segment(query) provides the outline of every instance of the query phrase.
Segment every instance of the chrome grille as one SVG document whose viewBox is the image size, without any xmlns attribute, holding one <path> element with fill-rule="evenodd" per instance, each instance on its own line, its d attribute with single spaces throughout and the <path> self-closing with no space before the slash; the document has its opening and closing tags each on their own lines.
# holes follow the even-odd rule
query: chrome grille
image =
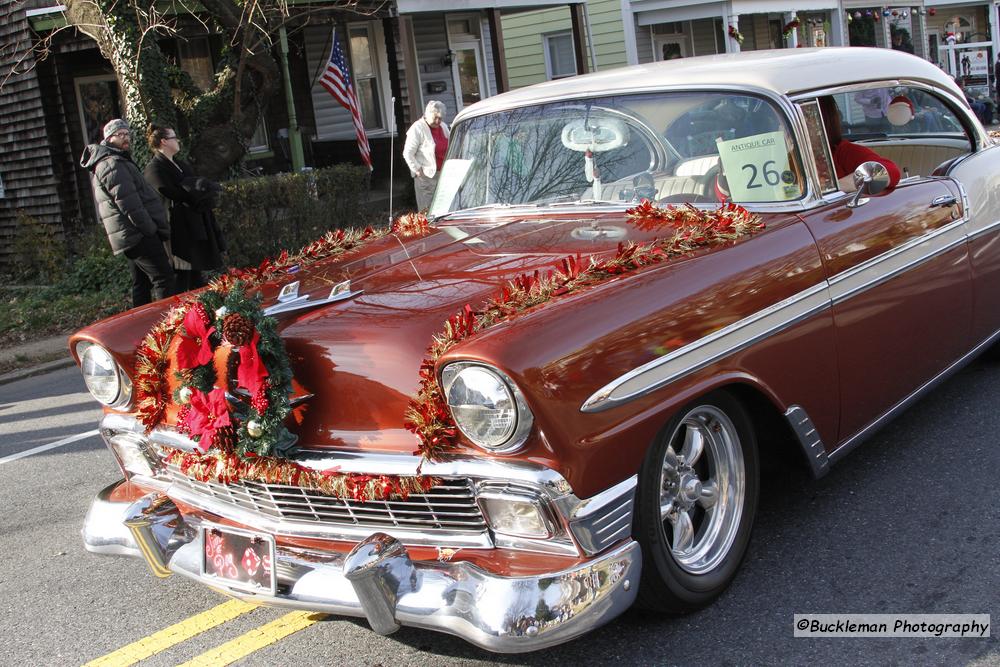
<svg viewBox="0 0 1000 667">
<path fill-rule="evenodd" d="M 247 481 L 225 484 L 198 481 L 185 475 L 174 465 L 168 465 L 167 472 L 171 482 L 177 487 L 217 504 L 228 505 L 279 520 L 302 523 L 382 529 L 389 528 L 424 530 L 443 530 L 453 533 L 481 534 L 487 527 L 468 481 L 443 479 L 441 484 L 422 494 L 411 494 L 406 500 L 360 501 L 336 498 L 295 486 Z"/>
</svg>

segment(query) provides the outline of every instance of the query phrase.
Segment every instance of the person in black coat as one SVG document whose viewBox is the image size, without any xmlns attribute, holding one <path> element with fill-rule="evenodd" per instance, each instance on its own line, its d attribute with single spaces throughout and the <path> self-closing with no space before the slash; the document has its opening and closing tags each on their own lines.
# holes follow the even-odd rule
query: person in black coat
<svg viewBox="0 0 1000 667">
<path fill-rule="evenodd" d="M 132 278 L 132 294 L 133 306 L 139 306 L 171 296 L 174 292 L 174 273 L 163 245 L 169 238 L 167 214 L 157 193 L 151 188 L 132 159 L 130 149 L 131 136 L 129 124 L 124 119 L 114 119 L 103 127 L 104 141 L 86 146 L 81 157 L 81 166 L 90 172 L 92 188 L 100 219 L 107 233 L 113 252 L 127 258 Z"/>
<path fill-rule="evenodd" d="M 151 125 L 146 136 L 154 155 L 144 170 L 145 179 L 163 198 L 169 212 L 170 230 L 170 251 L 175 272 L 178 292 L 189 290 L 205 285 L 203 271 L 221 269 L 223 265 L 221 254 L 226 250 L 225 242 L 212 210 L 217 205 L 220 186 L 211 180 L 196 176 L 190 165 L 176 157 L 181 143 L 173 128 Z"/>
</svg>

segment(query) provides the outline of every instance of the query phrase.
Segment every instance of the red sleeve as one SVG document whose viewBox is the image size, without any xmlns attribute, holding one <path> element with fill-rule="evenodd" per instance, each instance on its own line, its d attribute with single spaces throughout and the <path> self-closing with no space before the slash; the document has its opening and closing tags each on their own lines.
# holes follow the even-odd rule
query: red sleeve
<svg viewBox="0 0 1000 667">
<path fill-rule="evenodd" d="M 898 184 L 900 177 L 900 171 L 896 164 L 888 159 L 883 157 L 868 147 L 843 140 L 837 146 L 834 152 L 834 160 L 838 179 L 851 173 L 862 163 L 872 161 L 880 163 L 887 169 L 890 179 L 888 189 L 892 189 Z"/>
</svg>

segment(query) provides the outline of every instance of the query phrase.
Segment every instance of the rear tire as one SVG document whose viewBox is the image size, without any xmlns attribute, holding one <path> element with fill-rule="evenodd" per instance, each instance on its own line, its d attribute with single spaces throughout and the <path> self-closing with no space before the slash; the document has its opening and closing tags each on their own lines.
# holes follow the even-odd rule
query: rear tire
<svg viewBox="0 0 1000 667">
<path fill-rule="evenodd" d="M 643 569 L 637 604 L 646 609 L 671 613 L 685 613 L 705 607 L 723 592 L 733 580 L 746 552 L 757 507 L 759 487 L 759 460 L 753 426 L 742 404 L 726 391 L 718 391 L 691 402 L 672 418 L 646 456 L 639 475 L 633 535 L 642 547 Z"/>
</svg>

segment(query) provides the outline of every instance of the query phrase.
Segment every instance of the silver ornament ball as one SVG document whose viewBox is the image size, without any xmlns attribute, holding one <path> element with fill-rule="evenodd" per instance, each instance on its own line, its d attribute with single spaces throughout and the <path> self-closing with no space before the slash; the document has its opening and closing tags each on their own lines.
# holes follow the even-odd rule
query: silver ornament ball
<svg viewBox="0 0 1000 667">
<path fill-rule="evenodd" d="M 185 386 L 180 389 L 178 393 L 178 400 L 181 405 L 185 405 L 189 403 L 192 395 L 192 391 L 190 387 Z"/>
<path fill-rule="evenodd" d="M 249 420 L 246 426 L 248 434 L 253 438 L 257 438 L 261 436 L 263 432 L 263 428 L 261 424 L 256 420 Z"/>
</svg>

